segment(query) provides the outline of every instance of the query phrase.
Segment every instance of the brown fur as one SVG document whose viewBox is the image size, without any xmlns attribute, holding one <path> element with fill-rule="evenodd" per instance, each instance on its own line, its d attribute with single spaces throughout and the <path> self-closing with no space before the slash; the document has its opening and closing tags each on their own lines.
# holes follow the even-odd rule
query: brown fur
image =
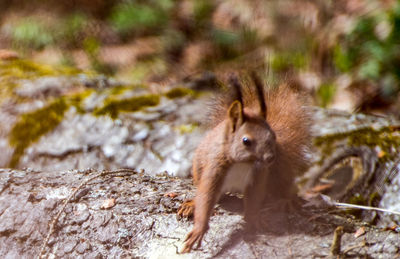
<svg viewBox="0 0 400 259">
<path fill-rule="evenodd" d="M 308 164 L 306 154 L 310 146 L 310 116 L 304 109 L 305 102 L 301 95 L 285 85 L 275 89 L 262 88 L 259 81 L 244 78 L 242 86 L 233 80 L 233 91 L 218 99 L 214 104 L 210 130 L 198 147 L 193 160 L 193 174 L 194 182 L 198 187 L 194 203 L 189 201 L 181 206 L 178 215 L 187 216 L 194 212 L 194 225 L 193 229 L 186 238 L 183 252 L 189 252 L 194 244 L 200 245 L 202 239 L 208 228 L 208 222 L 214 207 L 220 196 L 225 186 L 239 187 L 244 189 L 244 205 L 245 209 L 244 218 L 248 227 L 257 229 L 259 225 L 259 212 L 264 201 L 279 198 L 292 198 L 295 193 L 293 181 L 294 176 L 304 171 Z M 235 168 L 240 165 L 249 168 L 248 172 L 243 172 Z M 226 181 L 235 181 L 236 177 L 244 177 L 243 184 L 241 180 L 231 183 Z"/>
<path fill-rule="evenodd" d="M 279 88 L 268 92 L 266 96 L 266 102 L 268 107 L 267 120 L 277 137 L 277 142 L 281 149 L 281 154 L 278 156 L 283 160 L 289 161 L 296 175 L 303 172 L 308 167 L 309 163 L 308 159 L 306 158 L 311 148 L 311 135 L 310 128 L 312 119 L 310 114 L 305 107 L 308 103 L 305 97 L 300 95 L 301 93 L 293 91 L 286 85 L 281 85 Z"/>
<path fill-rule="evenodd" d="M 304 155 L 309 151 L 311 140 L 310 125 L 312 120 L 310 114 L 304 107 L 310 103 L 305 92 L 303 93 L 298 90 L 292 89 L 290 85 L 283 84 L 277 87 L 273 88 L 264 85 L 264 97 L 267 108 L 267 121 L 276 135 L 277 141 L 281 146 L 283 154 L 288 161 L 292 161 L 297 171 L 303 171 L 308 166 L 308 162 Z M 208 116 L 210 119 L 207 124 L 209 128 L 213 128 L 226 118 L 226 113 L 230 105 L 236 100 L 237 96 L 236 91 L 231 90 L 216 97 L 210 105 L 210 112 Z M 258 109 L 257 94 L 254 90 L 253 84 L 248 76 L 241 79 L 243 104 L 247 113 L 258 113 Z"/>
</svg>

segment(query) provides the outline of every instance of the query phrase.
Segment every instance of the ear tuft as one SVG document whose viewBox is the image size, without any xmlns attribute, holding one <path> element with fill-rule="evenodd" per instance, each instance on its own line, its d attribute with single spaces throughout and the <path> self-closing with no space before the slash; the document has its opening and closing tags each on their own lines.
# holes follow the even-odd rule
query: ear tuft
<svg viewBox="0 0 400 259">
<path fill-rule="evenodd" d="M 243 108 L 241 102 L 240 102 L 237 100 L 230 105 L 230 106 L 228 110 L 228 117 L 230 121 L 231 127 L 231 131 L 234 132 L 239 126 L 243 124 Z"/>
<path fill-rule="evenodd" d="M 256 88 L 257 95 L 260 107 L 260 116 L 266 119 L 267 113 L 267 106 L 265 102 L 264 95 L 264 85 L 261 80 L 258 76 L 254 71 L 252 71 L 251 76 L 253 81 Z"/>
</svg>

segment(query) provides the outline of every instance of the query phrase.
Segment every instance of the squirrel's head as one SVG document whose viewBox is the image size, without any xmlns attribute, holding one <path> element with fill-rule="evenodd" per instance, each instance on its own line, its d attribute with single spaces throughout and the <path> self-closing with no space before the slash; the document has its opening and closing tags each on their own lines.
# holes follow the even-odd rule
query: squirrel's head
<svg viewBox="0 0 400 259">
<path fill-rule="evenodd" d="M 231 159 L 236 162 L 249 162 L 256 161 L 268 164 L 272 163 L 275 157 L 276 149 L 276 138 L 275 134 L 266 121 L 266 117 L 259 115 L 247 115 L 244 113 L 242 104 L 238 101 L 234 101 L 228 109 L 228 127 L 229 153 Z"/>
</svg>

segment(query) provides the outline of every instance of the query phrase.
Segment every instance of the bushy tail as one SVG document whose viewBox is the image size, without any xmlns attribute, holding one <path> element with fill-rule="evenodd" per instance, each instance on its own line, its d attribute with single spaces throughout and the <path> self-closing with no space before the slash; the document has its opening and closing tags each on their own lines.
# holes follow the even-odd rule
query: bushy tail
<svg viewBox="0 0 400 259">
<path fill-rule="evenodd" d="M 312 120 L 310 112 L 306 108 L 308 101 L 304 93 L 299 92 L 292 90 L 289 86 L 284 84 L 274 89 L 270 90 L 265 94 L 265 98 L 267 105 L 267 121 L 276 134 L 278 143 L 281 150 L 280 154 L 283 160 L 290 163 L 294 174 L 297 174 L 304 171 L 308 166 L 311 149 L 311 129 L 310 129 Z"/>
</svg>

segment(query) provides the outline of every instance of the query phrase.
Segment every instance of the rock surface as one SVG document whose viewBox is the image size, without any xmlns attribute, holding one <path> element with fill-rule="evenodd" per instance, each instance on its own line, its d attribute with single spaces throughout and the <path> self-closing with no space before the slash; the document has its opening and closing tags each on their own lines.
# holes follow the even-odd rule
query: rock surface
<svg viewBox="0 0 400 259">
<path fill-rule="evenodd" d="M 114 95 L 111 82 L 103 82 L 105 88 L 109 89 L 92 91 L 84 100 L 79 108 L 71 105 L 64 114 L 61 123 L 26 148 L 18 163 L 17 168 L 27 167 L 37 170 L 52 170 L 59 171 L 64 170 L 93 168 L 100 169 L 131 168 L 144 169 L 151 174 L 155 174 L 167 171 L 170 175 L 181 176 L 189 176 L 190 170 L 192 153 L 201 136 L 201 131 L 198 126 L 205 115 L 204 100 L 187 96 L 171 99 L 161 95 L 160 102 L 156 107 L 146 107 L 135 112 L 121 112 L 118 118 L 113 119 L 107 115 L 99 116 L 94 114 L 93 110 L 102 106 L 107 98 Z M 3 153 L 0 159 L 0 167 L 7 167 L 13 155 L 14 147 L 10 145 L 9 136 L 11 131 L 22 115 L 45 107 L 48 98 L 52 96 L 60 96 L 73 89 L 87 85 L 98 85 L 97 78 L 91 79 L 76 77 L 62 78 L 44 77 L 30 81 L 24 80 L 13 90 L 18 96 L 31 99 L 32 101 L 16 102 L 11 99 L 1 103 L 0 120 L 7 122 L 0 126 L 0 147 Z M 119 95 L 119 99 L 145 95 L 147 92 L 127 88 Z M 38 120 L 38 124 L 45 123 Z"/>
<path fill-rule="evenodd" d="M 344 227 L 345 233 L 342 239 L 342 252 L 346 251 L 345 255 L 355 257 L 394 258 L 400 250 L 400 235 L 393 232 L 380 230 L 365 226 L 366 233 L 360 237 L 354 237 L 355 231 L 363 225 L 349 218 L 332 214 L 327 211 L 309 209 L 288 214 L 280 212 L 265 212 L 264 216 L 268 227 L 256 234 L 245 233 L 242 226 L 241 203 L 237 198 L 229 197 L 217 208 L 210 222 L 210 229 L 205 237 L 201 248 L 187 254 L 178 254 L 185 236 L 192 227 L 191 221 L 177 219 L 175 213 L 181 202 L 192 195 L 193 188 L 188 179 L 173 178 L 163 175 L 153 177 L 142 173 L 123 171 L 107 174 L 93 179 L 80 187 L 74 196 L 70 196 L 82 182 L 99 174 L 93 171 L 40 172 L 2 169 L 0 173 L 0 258 L 32 258 L 37 257 L 54 221 L 54 230 L 43 249 L 43 256 L 51 258 L 57 257 L 80 258 L 211 258 L 271 258 L 308 258 L 329 256 L 334 229 L 339 225 Z M 104 209 L 105 200 L 115 199 L 115 205 Z M 53 221 L 61 210 L 60 217 Z"/>
</svg>

